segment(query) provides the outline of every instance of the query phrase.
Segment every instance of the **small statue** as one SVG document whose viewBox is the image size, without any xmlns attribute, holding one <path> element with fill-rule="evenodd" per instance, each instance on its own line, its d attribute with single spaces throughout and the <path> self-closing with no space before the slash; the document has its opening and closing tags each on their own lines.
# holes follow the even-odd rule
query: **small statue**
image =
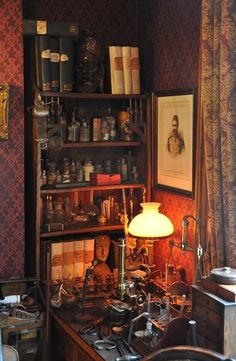
<svg viewBox="0 0 236 361">
<path fill-rule="evenodd" d="M 95 258 L 97 262 L 97 263 L 94 267 L 94 272 L 95 276 L 102 277 L 102 278 L 107 276 L 107 274 L 111 273 L 110 267 L 107 265 L 106 261 L 108 257 L 110 248 L 111 240 L 109 236 L 105 235 L 100 235 L 95 238 Z"/>
<path fill-rule="evenodd" d="M 102 49 L 95 37 L 95 33 L 88 31 L 83 31 L 81 39 L 78 44 L 78 50 L 76 56 L 76 88 L 77 92 L 84 93 L 103 93 L 103 83 L 104 73 L 102 61 Z"/>
</svg>

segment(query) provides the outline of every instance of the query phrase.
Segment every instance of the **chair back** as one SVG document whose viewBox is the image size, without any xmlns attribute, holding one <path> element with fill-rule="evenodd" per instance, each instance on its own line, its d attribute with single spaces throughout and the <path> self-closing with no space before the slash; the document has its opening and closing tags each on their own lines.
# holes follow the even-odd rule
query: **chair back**
<svg viewBox="0 0 236 361">
<path fill-rule="evenodd" d="M 2 345 L 2 347 L 3 361 L 19 361 L 19 355 L 16 349 L 13 347 L 9 345 Z"/>
<path fill-rule="evenodd" d="M 179 360 L 184 361 L 184 360 L 207 361 L 235 361 L 234 359 L 226 357 L 226 356 L 220 353 L 200 347 L 184 345 L 185 346 L 178 346 L 170 347 L 158 350 L 151 353 L 140 360 L 145 361 L 162 361 Z"/>
</svg>

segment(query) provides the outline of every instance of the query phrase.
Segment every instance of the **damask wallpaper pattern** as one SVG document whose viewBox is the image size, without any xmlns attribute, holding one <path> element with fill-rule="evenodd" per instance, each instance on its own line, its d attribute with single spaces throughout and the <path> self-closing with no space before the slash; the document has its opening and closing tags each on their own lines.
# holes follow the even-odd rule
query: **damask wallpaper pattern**
<svg viewBox="0 0 236 361">
<path fill-rule="evenodd" d="M 23 53 L 22 30 L 22 8 L 20 0 L 1 0 L 0 5 L 0 82 L 1 83 L 10 85 L 10 106 L 9 129 L 9 140 L 0 141 L 0 248 L 1 252 L 0 265 L 0 278 L 4 278 L 15 275 L 23 275 L 24 269 L 24 127 L 23 104 Z"/>
<path fill-rule="evenodd" d="M 146 90 L 157 92 L 161 90 L 188 88 L 198 85 L 200 20 L 201 4 L 200 0 L 191 1 L 185 0 L 150 0 L 146 2 L 140 1 L 139 18 L 140 41 L 142 50 L 143 82 Z M 170 251 L 168 245 L 169 239 L 173 237 L 176 242 L 181 242 L 181 227 L 182 217 L 187 214 L 194 215 L 195 209 L 195 201 L 181 196 L 158 189 L 153 191 L 154 199 L 161 203 L 160 211 L 168 216 L 172 221 L 174 225 L 174 233 L 172 237 L 155 243 L 155 262 L 161 269 L 165 269 L 165 263 L 169 256 Z M 187 271 L 187 281 L 192 282 L 194 274 L 194 255 L 191 251 L 183 254 L 181 250 L 174 247 L 173 252 L 176 265 L 182 265 Z"/>
</svg>

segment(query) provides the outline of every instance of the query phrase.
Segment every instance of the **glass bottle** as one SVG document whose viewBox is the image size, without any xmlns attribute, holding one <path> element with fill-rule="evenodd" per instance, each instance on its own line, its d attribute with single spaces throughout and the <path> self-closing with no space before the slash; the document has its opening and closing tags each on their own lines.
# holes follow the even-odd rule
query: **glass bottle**
<svg viewBox="0 0 236 361">
<path fill-rule="evenodd" d="M 130 181 L 133 183 L 138 183 L 139 181 L 139 173 L 136 166 L 133 166 L 132 169 L 130 177 Z"/>
<path fill-rule="evenodd" d="M 140 207 L 140 203 L 138 199 L 134 194 L 134 191 L 132 187 L 129 192 L 129 196 L 128 196 L 126 201 L 127 211 L 129 220 L 130 222 L 133 218 L 135 216 L 139 213 Z"/>
<path fill-rule="evenodd" d="M 62 183 L 70 183 L 71 179 L 70 175 L 69 160 L 66 158 L 64 158 L 62 164 Z"/>
<path fill-rule="evenodd" d="M 114 141 L 116 138 L 116 119 L 114 115 L 113 116 L 112 111 L 110 107 L 108 108 L 108 112 L 106 116 L 107 117 L 105 117 L 108 124 L 109 130 L 109 140 Z"/>
<path fill-rule="evenodd" d="M 121 178 L 123 182 L 127 182 L 128 178 L 128 171 L 127 164 L 125 158 L 122 158 L 121 161 Z"/>
<path fill-rule="evenodd" d="M 52 196 L 47 196 L 46 203 L 45 212 L 44 210 L 44 215 L 43 220 L 44 218 L 44 224 L 47 224 L 54 223 L 54 212 L 52 200 Z"/>
<path fill-rule="evenodd" d="M 109 141 L 110 139 L 110 132 L 108 122 L 106 118 L 103 118 L 102 120 L 101 135 L 101 141 Z"/>
<path fill-rule="evenodd" d="M 76 169 L 76 182 L 83 182 L 84 178 L 83 170 L 81 162 L 77 160 L 75 165 Z"/>
<path fill-rule="evenodd" d="M 89 142 L 90 140 L 90 131 L 89 120 L 85 118 L 82 121 L 82 125 L 80 131 L 80 142 Z"/>
<path fill-rule="evenodd" d="M 72 110 L 72 114 L 71 123 L 68 125 L 67 130 L 67 140 L 68 142 L 72 142 L 74 143 L 79 141 L 79 124 L 76 120 L 76 108 L 73 108 Z"/>
<path fill-rule="evenodd" d="M 85 182 L 90 182 L 90 173 L 93 173 L 94 171 L 94 166 L 91 160 L 86 160 L 88 161 L 85 161 L 83 168 L 84 174 L 84 178 Z"/>
<path fill-rule="evenodd" d="M 74 160 L 72 158 L 69 165 L 70 171 L 71 182 L 74 182 L 76 179 L 76 164 Z"/>
<path fill-rule="evenodd" d="M 70 197 L 66 196 L 63 203 L 64 211 L 64 218 L 65 222 L 71 222 L 72 218 L 72 205 Z"/>
<path fill-rule="evenodd" d="M 47 184 L 50 185 L 55 185 L 56 183 L 57 176 L 56 169 L 56 164 L 55 162 L 51 162 L 48 164 L 47 179 Z"/>
<path fill-rule="evenodd" d="M 64 223 L 64 213 L 62 201 L 61 197 L 57 197 L 59 198 L 54 202 L 54 221 L 57 223 Z"/>
<path fill-rule="evenodd" d="M 132 168 L 135 164 L 135 159 L 133 155 L 132 151 L 128 151 L 127 160 L 127 166 L 128 176 L 128 180 L 131 181 L 131 174 Z"/>
<path fill-rule="evenodd" d="M 98 113 L 94 113 L 94 117 L 92 119 L 92 141 L 96 142 L 101 140 L 101 128 L 102 120 L 99 114 Z"/>
</svg>

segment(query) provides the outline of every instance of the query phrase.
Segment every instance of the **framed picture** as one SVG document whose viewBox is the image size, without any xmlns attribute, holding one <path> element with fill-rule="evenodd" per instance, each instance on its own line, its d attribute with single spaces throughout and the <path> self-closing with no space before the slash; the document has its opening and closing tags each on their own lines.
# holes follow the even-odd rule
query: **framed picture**
<svg viewBox="0 0 236 361">
<path fill-rule="evenodd" d="M 166 91 L 161 93 L 153 94 L 153 133 L 154 137 L 153 146 L 153 152 L 154 186 L 168 190 L 193 198 L 194 176 L 195 156 L 194 158 L 195 142 L 193 135 L 195 126 L 196 108 L 196 90 L 191 89 Z"/>
<path fill-rule="evenodd" d="M 8 127 L 9 109 L 9 95 L 10 89 L 9 85 L 6 85 L 0 84 L 0 141 L 1 139 L 5 140 L 8 139 Z"/>
</svg>

